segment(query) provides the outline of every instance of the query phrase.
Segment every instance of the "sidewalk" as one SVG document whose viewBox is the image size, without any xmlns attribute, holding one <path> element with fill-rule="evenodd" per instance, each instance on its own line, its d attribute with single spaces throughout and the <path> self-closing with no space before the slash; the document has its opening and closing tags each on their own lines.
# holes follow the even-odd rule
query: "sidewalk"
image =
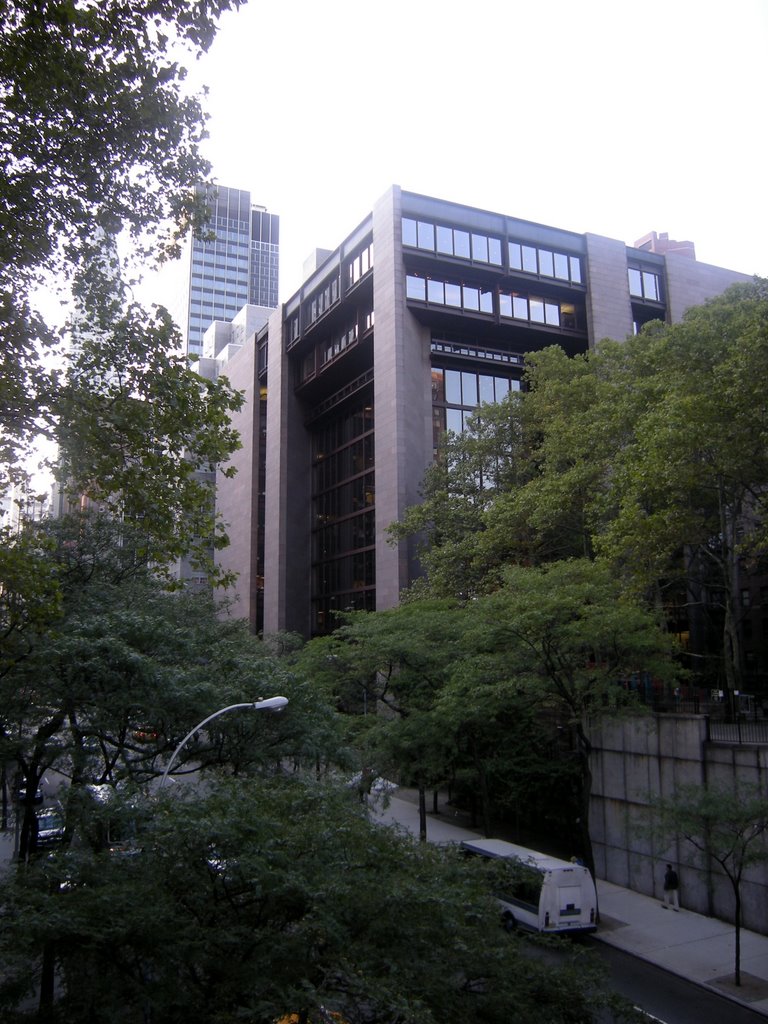
<svg viewBox="0 0 768 1024">
<path fill-rule="evenodd" d="M 730 924 L 682 909 L 679 913 L 663 909 L 659 900 L 625 889 L 606 881 L 597 880 L 601 922 L 595 938 L 745 1005 L 757 1012 L 768 1016 L 768 936 L 741 929 L 741 966 L 742 986 L 736 987 L 733 982 L 734 948 L 734 929 Z M 372 818 L 383 823 L 399 825 L 416 836 L 419 832 L 418 809 L 410 792 L 404 791 L 390 799 L 388 807 L 383 808 L 378 800 L 371 808 Z M 439 843 L 457 843 L 481 834 L 459 823 L 460 818 L 449 813 L 427 814 L 427 836 L 429 841 Z"/>
</svg>

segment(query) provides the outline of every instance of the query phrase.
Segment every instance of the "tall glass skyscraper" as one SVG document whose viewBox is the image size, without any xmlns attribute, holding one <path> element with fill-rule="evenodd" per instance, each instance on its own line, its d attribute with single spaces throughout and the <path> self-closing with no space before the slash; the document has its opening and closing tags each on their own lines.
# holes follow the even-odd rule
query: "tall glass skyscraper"
<svg viewBox="0 0 768 1024">
<path fill-rule="evenodd" d="M 278 300 L 279 217 L 252 203 L 250 192 L 218 186 L 207 193 L 207 200 L 211 213 L 208 228 L 209 239 L 192 239 L 189 273 L 186 333 L 188 354 L 201 355 L 203 335 L 212 322 L 219 320 L 230 321 L 244 305 L 251 304 L 275 308 Z"/>
</svg>

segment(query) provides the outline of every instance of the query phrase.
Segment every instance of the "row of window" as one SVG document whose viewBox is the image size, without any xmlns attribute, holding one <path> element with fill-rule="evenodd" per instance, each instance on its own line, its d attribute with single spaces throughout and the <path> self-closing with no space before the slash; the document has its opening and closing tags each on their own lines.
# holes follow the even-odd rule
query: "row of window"
<svg viewBox="0 0 768 1024">
<path fill-rule="evenodd" d="M 476 262 L 503 267 L 501 238 L 405 217 L 402 220 L 402 245 L 441 255 L 451 256 Z M 576 284 L 583 284 L 580 256 L 538 247 L 518 241 L 508 241 L 508 261 L 509 269 Z"/>
<path fill-rule="evenodd" d="M 456 282 L 450 282 L 429 278 L 410 273 L 406 278 L 406 298 L 441 305 L 473 312 L 493 313 L 493 294 L 490 289 Z"/>
<path fill-rule="evenodd" d="M 356 404 L 350 407 L 342 414 L 316 431 L 313 438 L 313 460 L 328 458 L 333 452 L 374 429 L 374 411 L 371 403 L 363 399 Z"/>
<path fill-rule="evenodd" d="M 375 493 L 374 472 L 369 472 L 364 475 L 342 484 L 332 489 L 314 496 L 313 502 L 316 527 L 323 527 L 341 518 L 374 506 L 375 502 Z"/>
<path fill-rule="evenodd" d="M 375 544 L 375 513 L 372 509 L 328 526 L 314 532 L 313 537 L 313 561 L 319 561 Z"/>
<path fill-rule="evenodd" d="M 330 308 L 339 299 L 339 281 L 337 277 L 334 277 L 321 289 L 313 294 L 309 301 L 305 305 L 307 325 L 311 324 Z"/>
<path fill-rule="evenodd" d="M 318 494 L 374 467 L 374 437 L 372 432 L 362 437 L 325 458 L 315 460 L 312 471 L 313 475 L 312 484 L 313 494 Z"/>
<path fill-rule="evenodd" d="M 320 365 L 323 366 L 349 347 L 357 342 L 358 330 L 357 323 L 354 323 L 346 330 L 336 335 L 330 340 L 322 345 L 320 351 Z"/>
<path fill-rule="evenodd" d="M 519 379 L 434 366 L 431 373 L 432 385 L 432 400 L 436 403 L 445 403 L 474 409 L 481 404 L 499 402 L 512 390 L 517 392 L 521 387 Z"/>
<path fill-rule="evenodd" d="M 402 222 L 402 237 L 403 245 L 437 253 L 502 267 L 502 246 L 499 238 L 452 227 L 439 225 L 403 217 Z"/>
<path fill-rule="evenodd" d="M 577 284 L 582 284 L 581 261 L 579 257 L 510 240 L 508 247 L 510 269 Z"/>
<path fill-rule="evenodd" d="M 471 285 L 428 278 L 415 274 L 406 276 L 406 297 L 410 299 L 472 312 L 494 314 L 494 295 L 492 290 Z M 575 303 L 529 295 L 524 293 L 500 291 L 498 295 L 498 313 L 501 317 L 572 330 L 579 329 Z"/>
<path fill-rule="evenodd" d="M 524 359 L 520 354 L 491 349 L 475 344 L 469 344 L 463 341 L 450 341 L 441 339 L 437 340 L 433 339 L 431 343 L 431 351 L 460 357 L 468 357 L 474 359 L 480 359 L 495 363 L 513 363 L 522 365 Z"/>
<path fill-rule="evenodd" d="M 351 259 L 347 269 L 347 283 L 349 288 L 355 284 L 366 274 L 373 268 L 373 244 L 371 243 Z"/>
<path fill-rule="evenodd" d="M 313 570 L 313 589 L 316 594 L 326 595 L 373 586 L 375 582 L 375 550 L 366 550 L 349 556 L 322 563 Z"/>
</svg>

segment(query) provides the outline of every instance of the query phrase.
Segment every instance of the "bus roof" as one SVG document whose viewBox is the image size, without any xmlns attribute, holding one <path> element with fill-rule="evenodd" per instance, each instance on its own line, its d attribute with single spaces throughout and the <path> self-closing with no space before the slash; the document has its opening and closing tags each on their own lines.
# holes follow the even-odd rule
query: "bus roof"
<svg viewBox="0 0 768 1024">
<path fill-rule="evenodd" d="M 498 839 L 477 839 L 462 841 L 461 845 L 463 849 L 493 858 L 514 858 L 542 870 L 563 869 L 562 868 L 572 869 L 578 866 L 574 863 Z"/>
</svg>

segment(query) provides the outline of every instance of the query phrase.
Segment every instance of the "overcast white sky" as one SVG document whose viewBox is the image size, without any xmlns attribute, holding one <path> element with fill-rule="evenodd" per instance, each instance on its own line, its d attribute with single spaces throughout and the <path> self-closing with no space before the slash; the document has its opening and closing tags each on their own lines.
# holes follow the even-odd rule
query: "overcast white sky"
<svg viewBox="0 0 768 1024">
<path fill-rule="evenodd" d="M 226 15 L 211 53 L 194 69 L 193 77 L 209 86 L 210 137 L 206 151 L 219 184 L 251 190 L 253 200 L 281 216 L 281 299 L 287 299 L 300 285 L 302 263 L 314 247 L 336 248 L 390 185 L 580 232 L 591 231 L 631 243 L 652 229 L 695 242 L 698 260 L 768 277 L 768 203 L 766 199 L 766 114 L 768 110 L 768 0 L 645 0 L 637 5 L 607 0 L 252 0 L 240 11 Z"/>
</svg>

